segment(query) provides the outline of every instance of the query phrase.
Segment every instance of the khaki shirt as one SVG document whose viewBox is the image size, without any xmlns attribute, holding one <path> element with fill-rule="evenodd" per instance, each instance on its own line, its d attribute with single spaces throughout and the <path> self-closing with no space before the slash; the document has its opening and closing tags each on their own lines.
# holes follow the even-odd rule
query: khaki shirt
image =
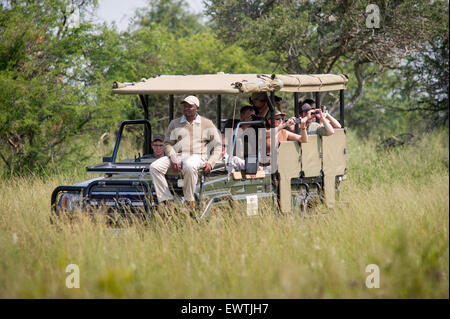
<svg viewBox="0 0 450 319">
<path fill-rule="evenodd" d="M 200 155 L 202 159 L 213 167 L 220 157 L 222 149 L 221 146 L 221 138 L 219 132 L 211 120 L 208 119 L 199 115 L 195 118 L 192 124 L 187 121 L 184 115 L 182 117 L 172 120 L 169 125 L 164 139 L 165 153 L 169 157 L 174 154 L 179 154 Z"/>
<path fill-rule="evenodd" d="M 316 134 L 322 136 L 327 136 L 328 134 L 324 126 L 319 123 L 315 122 L 313 122 L 308 125 L 307 130 L 308 135 L 312 134 Z"/>
</svg>

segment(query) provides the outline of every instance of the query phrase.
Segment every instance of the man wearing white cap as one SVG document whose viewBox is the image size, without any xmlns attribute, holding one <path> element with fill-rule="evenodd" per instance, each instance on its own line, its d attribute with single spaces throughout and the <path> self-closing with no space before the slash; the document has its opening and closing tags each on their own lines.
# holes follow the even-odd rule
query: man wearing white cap
<svg viewBox="0 0 450 319">
<path fill-rule="evenodd" d="M 165 156 L 152 163 L 150 170 L 159 203 L 175 199 L 169 189 L 165 175 L 170 166 L 176 171 L 182 170 L 184 179 L 184 188 L 183 186 L 184 199 L 188 202 L 190 207 L 195 207 L 195 198 L 194 193 L 198 178 L 198 170 L 202 168 L 205 174 L 209 173 L 219 159 L 221 154 L 221 137 L 216 127 L 211 120 L 197 114 L 199 107 L 199 99 L 192 95 L 185 98 L 181 103 L 183 106 L 183 116 L 175 119 L 170 122 L 164 139 L 165 151 Z"/>
</svg>

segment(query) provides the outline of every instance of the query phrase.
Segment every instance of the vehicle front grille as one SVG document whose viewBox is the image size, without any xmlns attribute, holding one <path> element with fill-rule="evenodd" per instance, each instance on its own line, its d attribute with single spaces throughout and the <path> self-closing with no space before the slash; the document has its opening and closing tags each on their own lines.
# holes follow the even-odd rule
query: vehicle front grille
<svg viewBox="0 0 450 319">
<path fill-rule="evenodd" d="M 86 205 L 95 208 L 106 208 L 108 212 L 117 212 L 121 214 L 137 214 L 148 213 L 151 206 L 157 205 L 155 201 L 156 197 L 151 188 L 151 184 L 133 181 L 126 182 L 110 181 L 96 181 L 88 187 Z"/>
</svg>

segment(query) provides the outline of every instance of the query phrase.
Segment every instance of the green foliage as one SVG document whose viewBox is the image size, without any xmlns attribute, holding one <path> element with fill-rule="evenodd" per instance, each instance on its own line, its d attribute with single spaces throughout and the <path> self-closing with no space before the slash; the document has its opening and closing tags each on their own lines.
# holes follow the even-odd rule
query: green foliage
<svg viewBox="0 0 450 319">
<path fill-rule="evenodd" d="M 220 37 L 229 43 L 238 44 L 257 56 L 263 54 L 277 65 L 277 73 L 347 73 L 350 79 L 346 93 L 347 124 L 358 129 L 360 135 L 377 134 L 393 134 L 423 127 L 423 113 L 407 114 L 403 109 L 417 109 L 417 104 L 422 104 L 419 110 L 427 109 L 434 127 L 437 118 L 440 124 L 448 124 L 448 46 L 444 39 L 448 39 L 448 1 L 375 1 L 379 8 L 380 28 L 370 28 L 365 25 L 369 17 L 366 9 L 368 1 L 267 1 L 209 0 L 204 3 L 212 20 L 211 25 Z M 336 114 L 338 107 L 336 96 L 323 96 L 324 100 Z M 414 97 L 403 89 L 413 86 L 416 93 Z M 403 68 L 406 59 L 410 59 L 409 69 Z M 400 70 L 401 74 L 391 71 L 385 74 L 385 70 Z M 419 60 L 426 64 L 421 68 Z M 430 101 L 436 96 L 439 101 Z M 423 91 L 429 92 L 424 97 Z"/>
<path fill-rule="evenodd" d="M 135 13 L 134 22 L 125 33 L 104 25 L 93 25 L 89 21 L 98 1 L 76 1 L 81 15 L 79 28 L 69 28 L 65 0 L 26 1 L 1 1 L 0 15 L 0 176 L 50 171 L 56 168 L 69 168 L 84 162 L 92 154 L 86 144 L 95 145 L 102 133 L 116 131 L 121 120 L 143 118 L 143 112 L 138 97 L 111 95 L 112 81 L 129 82 L 161 74 L 197 74 L 223 72 L 236 73 L 262 73 L 285 72 L 301 73 L 330 72 L 351 74 L 346 93 L 347 108 L 346 124 L 356 130 L 360 136 L 397 134 L 402 132 L 422 129 L 424 121 L 422 114 L 400 111 L 418 107 L 432 110 L 429 114 L 439 114 L 440 121 L 448 118 L 448 39 L 442 36 L 448 28 L 448 3 L 437 1 L 426 7 L 419 1 L 415 7 L 404 2 L 380 2 L 382 29 L 369 31 L 359 27 L 365 23 L 365 3 L 360 1 L 337 3 L 330 1 L 315 2 L 279 1 L 208 1 L 207 10 L 213 21 L 203 24 L 201 16 L 189 12 L 184 0 L 149 0 L 147 6 Z M 150 118 L 155 132 L 163 133 L 168 125 L 168 96 L 150 96 Z M 417 55 L 412 56 L 403 69 L 384 72 L 394 58 L 402 57 L 406 47 L 416 49 L 431 30 L 429 45 Z M 215 120 L 215 99 L 211 96 L 202 96 L 200 113 Z M 232 117 L 233 106 L 245 101 L 234 97 L 222 96 L 224 117 Z M 336 116 L 339 104 L 336 94 L 327 94 L 322 100 Z M 415 23 L 421 25 L 420 30 L 406 27 Z M 403 19 L 394 19 L 395 15 L 402 14 Z M 427 22 L 423 28 L 418 20 Z M 396 44 L 387 49 L 386 43 Z M 429 95 L 438 98 L 431 102 Z M 435 79 L 443 79 L 438 86 Z M 285 104 L 293 97 L 285 97 Z M 431 49 L 440 54 L 429 54 Z M 417 17 L 411 16 L 421 10 Z"/>
<path fill-rule="evenodd" d="M 245 73 L 261 72 L 266 62 L 262 57 L 247 55 L 243 49 L 235 45 L 226 45 L 204 26 L 199 23 L 199 16 L 187 12 L 185 1 L 149 1 L 149 9 L 137 13 L 134 25 L 126 32 L 120 33 L 103 25 L 92 25 L 88 23 L 88 13 L 95 5 L 96 1 L 84 2 L 80 7 L 81 19 L 79 28 L 68 28 L 64 0 L 47 0 L 38 4 L 31 1 L 13 2 L 1 8 L 0 23 L 1 27 L 0 36 L 0 157 L 1 175 L 22 174 L 33 171 L 43 171 L 58 167 L 70 167 L 88 155 L 85 145 L 91 141 L 96 141 L 102 133 L 116 130 L 121 120 L 142 118 L 143 114 L 138 97 L 111 96 L 110 89 L 113 81 L 129 82 L 159 74 L 195 74 L 220 72 Z M 150 101 L 150 112 L 155 131 L 164 132 L 168 122 L 168 96 L 151 96 Z M 205 105 L 204 109 L 207 114 L 210 108 Z"/>
<path fill-rule="evenodd" d="M 151 28 L 157 25 L 162 25 L 167 28 L 168 32 L 182 36 L 200 32 L 204 30 L 204 26 L 200 23 L 201 15 L 199 14 L 193 14 L 188 11 L 188 6 L 185 0 L 148 0 L 147 9 L 139 9 L 136 13 L 134 20 L 134 28 Z"/>
<path fill-rule="evenodd" d="M 405 86 L 402 91 L 403 95 L 410 97 L 411 101 L 415 101 L 415 105 L 404 107 L 401 111 L 415 111 L 421 114 L 422 118 L 427 119 L 427 128 L 431 129 L 439 126 L 448 126 L 449 116 L 449 42 L 448 33 L 437 37 L 429 43 L 429 46 L 418 54 L 412 57 L 408 60 L 408 64 L 404 67 L 403 78 L 403 82 Z M 414 81 L 407 81 L 410 79 L 414 79 Z"/>
<path fill-rule="evenodd" d="M 356 131 L 361 138 L 366 138 L 372 135 L 380 137 L 385 137 L 406 132 L 412 132 L 418 135 L 425 128 L 424 120 L 419 114 L 415 113 L 399 112 L 399 109 L 410 107 L 415 101 L 402 94 L 405 83 L 402 79 L 402 73 L 397 70 L 390 70 L 365 83 L 364 92 L 354 107 L 346 111 L 345 116 L 346 125 Z M 351 81 L 348 86 L 350 91 L 356 89 L 357 84 Z"/>
<path fill-rule="evenodd" d="M 76 135 L 88 122 L 95 108 L 91 106 L 87 95 L 76 78 L 77 71 L 83 68 L 82 47 L 88 46 L 90 40 L 88 31 L 92 28 L 87 23 L 78 29 L 70 29 L 66 23 L 65 1 L 49 1 L 37 3 L 33 1 L 17 1 L 1 7 L 0 16 L 0 58 L 0 115 L 0 155 L 2 162 L 2 172 L 19 174 L 31 171 L 41 171 L 53 160 L 54 156 L 62 156 L 70 152 L 72 145 L 67 145 L 69 138 Z M 85 2 L 81 10 L 86 10 L 95 5 L 94 1 Z"/>
</svg>

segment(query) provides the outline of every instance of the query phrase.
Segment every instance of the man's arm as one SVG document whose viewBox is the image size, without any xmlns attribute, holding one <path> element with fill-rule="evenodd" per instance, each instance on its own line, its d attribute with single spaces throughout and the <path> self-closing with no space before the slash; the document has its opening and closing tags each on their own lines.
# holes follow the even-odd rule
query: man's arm
<svg viewBox="0 0 450 319">
<path fill-rule="evenodd" d="M 319 118 L 320 124 L 324 127 L 326 134 L 322 134 L 324 133 L 322 131 L 320 134 L 318 129 L 318 134 L 323 135 L 328 135 L 326 136 L 332 135 L 334 134 L 334 130 L 330 123 L 326 120 L 324 115 L 323 114 L 321 110 L 319 110 Z"/>
<path fill-rule="evenodd" d="M 274 132 L 278 133 L 281 129 L 285 129 L 289 128 L 289 127 L 294 125 L 295 127 L 295 117 L 291 117 L 286 121 L 282 123 L 282 124 L 275 128 L 276 131 Z"/>
<path fill-rule="evenodd" d="M 171 121 L 166 132 L 166 133 L 164 141 L 165 151 L 165 155 L 168 156 L 172 163 L 173 169 L 177 170 L 181 169 L 181 162 L 177 159 L 177 154 L 173 146 L 176 142 L 176 141 L 170 138 L 175 125 L 173 121 Z"/>
<path fill-rule="evenodd" d="M 324 113 L 325 118 L 328 120 L 333 128 L 341 128 L 341 125 L 330 113 L 326 112 L 327 113 Z"/>
<path fill-rule="evenodd" d="M 306 118 L 302 118 L 300 124 L 301 131 L 301 135 L 300 135 L 287 131 L 287 139 L 290 141 L 297 141 L 300 143 L 307 143 L 308 141 L 308 136 L 306 128 Z"/>
<path fill-rule="evenodd" d="M 209 167 L 207 169 L 205 166 L 205 173 L 209 173 L 210 170 L 214 167 L 215 163 L 219 161 L 222 150 L 222 147 L 221 138 L 217 128 L 216 128 L 213 123 L 212 126 L 208 128 L 210 136 L 210 140 L 209 140 L 208 144 L 213 147 L 211 154 L 206 163 Z"/>
</svg>

